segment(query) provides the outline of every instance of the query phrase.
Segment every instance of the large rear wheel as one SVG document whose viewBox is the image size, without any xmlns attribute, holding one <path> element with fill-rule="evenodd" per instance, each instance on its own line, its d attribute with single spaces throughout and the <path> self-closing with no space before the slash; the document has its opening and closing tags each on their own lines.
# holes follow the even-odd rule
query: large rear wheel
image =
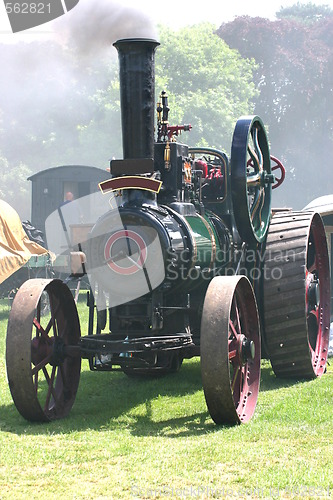
<svg viewBox="0 0 333 500">
<path fill-rule="evenodd" d="M 249 422 L 255 410 L 258 395 L 260 378 L 260 334 L 258 314 L 254 293 L 251 284 L 245 276 L 230 276 L 228 277 L 215 277 L 211 282 L 207 290 L 204 303 L 201 327 L 201 339 L 200 343 L 202 380 L 207 406 L 212 419 L 218 424 L 232 424 Z"/>
<path fill-rule="evenodd" d="M 10 314 L 7 331 L 6 352 L 7 373 L 10 390 L 16 407 L 23 417 L 28 420 L 44 422 L 65 417 L 69 412 L 74 403 L 79 382 L 80 374 L 81 358 L 76 356 L 72 357 L 68 356 L 69 346 L 77 345 L 80 338 L 80 329 L 79 320 L 73 297 L 68 287 L 59 280 L 33 279 L 24 283 L 16 294 Z"/>
<path fill-rule="evenodd" d="M 330 311 L 330 278 L 328 254 L 324 227 L 319 214 L 303 212 L 283 212 L 275 215 L 272 220 L 267 239 L 265 258 L 263 297 L 264 302 L 265 344 L 275 374 L 280 377 L 293 377 L 312 378 L 323 375 L 326 367 L 329 341 Z"/>
</svg>

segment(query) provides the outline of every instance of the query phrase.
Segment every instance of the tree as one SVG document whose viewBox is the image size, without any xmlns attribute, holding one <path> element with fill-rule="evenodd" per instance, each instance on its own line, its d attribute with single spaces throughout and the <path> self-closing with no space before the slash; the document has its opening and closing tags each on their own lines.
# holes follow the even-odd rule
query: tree
<svg viewBox="0 0 333 500">
<path fill-rule="evenodd" d="M 218 33 L 231 47 L 238 50 L 243 57 L 253 57 L 258 65 L 254 75 L 256 87 L 261 91 L 255 103 L 255 112 L 260 115 L 268 126 L 273 152 L 276 156 L 281 156 L 286 165 L 289 175 L 284 187 L 277 191 L 277 202 L 300 208 L 316 197 L 333 191 L 333 184 L 330 180 L 329 164 L 333 145 L 333 103 L 332 99 L 333 19 L 331 12 L 325 17 L 316 15 L 323 9 L 312 9 L 312 22 L 310 19 L 308 6 L 303 12 L 299 4 L 293 9 L 283 10 L 279 20 L 275 21 L 259 18 L 241 17 L 221 26 Z"/>
<path fill-rule="evenodd" d="M 0 47 L 0 63 L 6 78 L 0 81 L 0 109 L 3 115 L 2 120 L 6 125 L 1 136 L 1 148 L 8 161 L 15 164 L 22 162 L 30 166 L 35 171 L 59 164 L 75 162 L 76 158 L 101 158 L 100 154 L 94 157 L 81 140 L 82 131 L 94 121 L 102 120 L 105 112 L 95 97 L 101 89 L 106 89 L 116 71 L 116 64 L 109 64 L 102 58 L 83 62 L 78 60 L 76 52 L 57 43 L 32 42 L 28 44 L 4 45 Z"/>
<path fill-rule="evenodd" d="M 16 166 L 10 165 L 7 159 L 2 156 L 0 151 L 0 167 L 1 177 L 0 198 L 15 208 L 15 209 L 24 220 L 30 217 L 30 208 L 29 204 L 30 198 L 30 186 L 27 179 L 32 173 L 26 165 L 20 164 Z"/>
<path fill-rule="evenodd" d="M 329 18 L 333 16 L 333 12 L 328 5 L 317 5 L 310 2 L 306 4 L 302 4 L 299 2 L 291 6 L 285 7 L 281 7 L 280 11 L 275 14 L 278 19 L 287 19 L 301 21 L 304 23 L 312 24 L 318 21 Z"/>
<path fill-rule="evenodd" d="M 161 45 L 157 51 L 156 60 L 156 91 L 166 90 L 169 95 L 170 110 L 170 121 L 174 123 L 191 123 L 193 128 L 185 141 L 193 146 L 207 146 L 228 149 L 230 145 L 234 126 L 236 121 L 240 115 L 247 114 L 253 110 L 253 100 L 257 93 L 253 83 L 253 73 L 255 66 L 253 61 L 242 59 L 236 51 L 229 48 L 215 33 L 212 25 L 204 23 L 177 31 L 173 31 L 165 27 L 160 27 L 160 39 Z"/>
<path fill-rule="evenodd" d="M 107 147 L 107 133 L 111 144 L 115 137 L 110 128 L 106 132 L 105 122 L 110 125 L 110 117 L 109 108 L 99 98 L 100 89 L 107 89 L 117 70 L 116 58 L 110 61 L 102 57 L 81 61 L 73 50 L 57 43 L 34 42 L 28 44 L 0 45 L 0 63 L 4 77 L 0 81 L 0 146 L 2 157 L 0 164 L 2 197 L 11 204 L 26 218 L 30 217 L 30 183 L 26 180 L 29 175 L 43 169 L 63 164 L 84 164 L 107 167 L 110 153 Z M 13 190 L 15 177 L 18 181 L 17 189 Z M 121 139 L 117 130 L 118 141 L 120 146 Z"/>
<path fill-rule="evenodd" d="M 106 167 L 110 158 L 122 156 L 121 143 L 118 65 L 115 49 L 114 57 L 108 56 L 81 60 L 73 48 L 53 43 L 34 43 L 0 47 L 0 64 L 6 77 L 0 81 L 0 146 L 5 163 L 0 164 L 0 171 L 4 172 L 7 168 L 16 174 L 24 172 L 19 165 L 26 165 L 28 175 L 46 168 L 62 164 L 87 164 Z M 183 139 L 192 146 L 201 145 L 229 149 L 234 126 L 238 117 L 253 110 L 253 100 L 257 92 L 253 83 L 254 62 L 242 59 L 236 51 L 229 48 L 215 33 L 212 25 L 202 24 L 177 32 L 161 27 L 160 32 L 161 45 L 156 55 L 156 91 L 167 90 L 170 96 L 170 123 L 192 123 L 193 131 Z M 30 206 L 27 195 L 31 185 L 27 182 L 27 190 L 18 190 L 14 206 Z M 11 176 L 2 176 L 3 194 L 11 183 Z"/>
</svg>

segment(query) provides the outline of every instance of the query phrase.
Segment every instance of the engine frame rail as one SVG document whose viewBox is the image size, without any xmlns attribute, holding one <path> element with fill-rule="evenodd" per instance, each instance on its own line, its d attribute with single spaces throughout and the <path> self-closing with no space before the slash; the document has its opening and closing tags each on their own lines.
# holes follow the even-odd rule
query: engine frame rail
<svg viewBox="0 0 333 500">
<path fill-rule="evenodd" d="M 89 357 L 98 353 L 103 355 L 110 354 L 153 352 L 186 348 L 194 346 L 191 334 L 181 334 L 170 336 L 162 336 L 144 337 L 116 339 L 112 334 L 99 334 L 101 335 L 86 336 L 81 338 L 78 345 L 65 347 L 65 352 L 70 356 L 74 356 L 79 354 L 83 357 Z"/>
</svg>

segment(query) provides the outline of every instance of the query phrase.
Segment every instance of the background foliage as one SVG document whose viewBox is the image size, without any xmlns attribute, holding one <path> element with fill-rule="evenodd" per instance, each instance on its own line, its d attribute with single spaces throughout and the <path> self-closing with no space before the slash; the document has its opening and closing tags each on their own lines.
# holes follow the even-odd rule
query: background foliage
<svg viewBox="0 0 333 500">
<path fill-rule="evenodd" d="M 167 90 L 171 109 L 170 121 L 174 123 L 192 123 L 193 129 L 181 139 L 192 146 L 209 146 L 224 149 L 229 153 L 235 122 L 240 115 L 254 113 L 261 116 L 268 129 L 272 153 L 284 160 L 288 173 L 287 180 L 282 188 L 274 192 L 274 204 L 301 208 L 315 197 L 333 192 L 331 176 L 333 141 L 333 12 L 326 6 L 303 5 L 298 3 L 278 11 L 276 22 L 261 18 L 239 17 L 216 30 L 212 25 L 202 24 L 174 31 L 162 26 L 159 31 L 160 46 L 156 56 L 156 92 Z M 67 45 L 48 42 L 10 45 L 0 45 L 0 62 L 5 78 L 0 80 L 0 167 L 1 179 L 0 196 L 16 208 L 23 219 L 30 216 L 30 184 L 26 179 L 32 173 L 61 164 L 85 164 L 106 168 L 111 157 L 122 158 L 119 101 L 118 64 L 115 50 L 91 52 L 83 58 L 72 42 Z"/>
<path fill-rule="evenodd" d="M 13 197 L 7 189 L 7 177 L 2 179 L 2 196 L 22 214 L 29 215 L 27 194 L 30 187 L 23 174 L 34 173 L 45 168 L 62 164 L 85 164 L 107 168 L 110 157 L 122 157 L 121 143 L 118 68 L 115 50 L 111 48 L 95 59 L 91 57 L 82 59 L 73 47 L 35 42 L 10 46 L 0 46 L 0 63 L 7 76 L 7 81 L 0 84 L 0 106 L 2 123 L 0 127 L 0 149 L 3 160 L 0 170 L 20 171 L 19 165 L 26 165 L 16 180 L 20 192 Z M 251 100 L 257 93 L 253 83 L 254 62 L 243 59 L 236 51 L 231 49 L 214 32 L 214 26 L 206 24 L 185 29 L 178 33 L 162 27 L 160 31 L 161 46 L 157 53 L 156 70 L 157 76 L 156 89 L 158 93 L 165 88 L 169 92 L 171 107 L 170 119 L 176 123 L 191 122 L 194 131 L 186 137 L 193 146 L 207 144 L 221 148 L 229 146 L 233 127 L 238 115 L 251 111 L 253 107 Z"/>
<path fill-rule="evenodd" d="M 330 171 L 332 167 L 333 130 L 333 12 L 327 6 L 303 5 L 298 3 L 292 7 L 281 9 L 275 22 L 260 18 L 240 17 L 220 27 L 218 33 L 231 47 L 238 50 L 244 58 L 254 58 L 258 65 L 254 73 L 254 82 L 261 95 L 254 102 L 255 112 L 260 115 L 268 126 L 274 156 L 282 157 L 289 174 L 285 186 L 276 192 L 282 202 L 301 208 L 317 196 L 332 193 L 333 187 Z"/>
<path fill-rule="evenodd" d="M 191 146 L 207 146 L 229 150 L 233 128 L 239 116 L 253 111 L 253 99 L 259 94 L 253 83 L 253 72 L 256 66 L 253 60 L 242 58 L 236 51 L 229 48 L 226 43 L 217 37 L 211 25 L 207 24 L 202 24 L 174 32 L 164 28 L 160 29 L 161 46 L 157 52 L 157 77 L 156 86 L 157 90 L 167 89 L 171 104 L 170 121 L 178 123 L 191 123 L 193 128 L 190 134 L 182 139 Z"/>
</svg>

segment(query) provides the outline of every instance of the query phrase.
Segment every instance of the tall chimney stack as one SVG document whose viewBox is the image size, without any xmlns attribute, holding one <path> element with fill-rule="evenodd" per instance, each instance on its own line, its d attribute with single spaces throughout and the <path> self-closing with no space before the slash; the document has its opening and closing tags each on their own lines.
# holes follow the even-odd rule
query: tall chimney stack
<svg viewBox="0 0 333 500">
<path fill-rule="evenodd" d="M 154 155 L 154 127 L 155 105 L 155 53 L 156 47 L 160 44 L 156 41 L 151 39 L 122 39 L 115 42 L 114 45 L 118 51 L 119 61 L 121 112 L 122 125 L 123 155 L 124 159 L 153 159 Z"/>
</svg>

